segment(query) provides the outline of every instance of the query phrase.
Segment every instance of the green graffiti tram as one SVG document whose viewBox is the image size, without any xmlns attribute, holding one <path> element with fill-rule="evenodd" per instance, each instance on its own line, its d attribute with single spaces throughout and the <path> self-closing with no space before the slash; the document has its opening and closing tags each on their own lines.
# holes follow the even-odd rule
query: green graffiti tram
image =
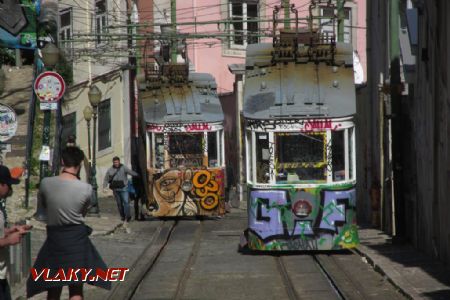
<svg viewBox="0 0 450 300">
<path fill-rule="evenodd" d="M 216 93 L 216 84 L 214 79 L 210 74 L 202 73 L 189 73 L 187 64 L 164 64 L 161 73 L 151 76 L 147 76 L 145 88 L 141 89 L 140 94 L 146 128 L 148 191 L 147 195 L 150 214 L 157 217 L 210 216 L 224 215 L 224 185 L 225 179 L 224 136 L 223 123 L 224 117 L 219 99 Z"/>
<path fill-rule="evenodd" d="M 276 33 L 273 43 L 248 45 L 246 55 L 246 74 L 243 105 L 248 214 L 248 226 L 240 245 L 255 250 L 271 251 L 296 250 L 334 250 L 354 247 L 359 243 L 356 225 L 356 203 L 355 120 L 356 109 L 353 64 L 353 51 L 351 45 L 337 42 L 330 36 L 324 36 L 312 30 L 298 31 Z"/>
</svg>

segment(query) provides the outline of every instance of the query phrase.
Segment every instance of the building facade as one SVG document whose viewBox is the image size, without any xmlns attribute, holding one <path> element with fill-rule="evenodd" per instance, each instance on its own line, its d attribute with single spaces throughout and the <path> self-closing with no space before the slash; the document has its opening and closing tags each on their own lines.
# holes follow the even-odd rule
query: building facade
<svg viewBox="0 0 450 300">
<path fill-rule="evenodd" d="M 112 157 L 119 156 L 123 162 L 129 165 L 131 153 L 130 138 L 130 72 L 128 52 L 127 27 L 131 13 L 132 5 L 124 0 L 93 0 L 80 3 L 72 0 L 59 2 L 58 43 L 73 71 L 73 81 L 68 87 L 62 106 L 62 140 L 63 145 L 69 135 L 76 135 L 77 143 L 86 154 L 95 152 L 97 160 L 97 182 L 101 183 L 106 170 L 112 165 Z M 83 113 L 86 106 L 90 106 L 88 92 L 91 85 L 96 85 L 102 93 L 102 98 L 98 108 L 98 114 L 96 135 L 96 149 L 88 150 L 88 129 Z M 92 140 L 94 135 L 92 122 L 90 135 Z"/>
<path fill-rule="evenodd" d="M 449 79 L 448 75 L 449 65 L 448 53 L 449 41 L 449 22 L 447 16 L 450 11 L 450 5 L 445 1 L 408 1 L 392 1 L 398 6 L 389 6 L 383 1 L 371 1 L 368 10 L 369 29 L 368 46 L 368 60 L 370 100 L 372 114 L 368 115 L 370 124 L 370 139 L 373 146 L 367 158 L 371 163 L 368 176 L 381 187 L 379 207 L 371 207 L 381 211 L 381 227 L 402 240 L 409 240 L 419 249 L 446 262 L 450 262 L 450 222 L 447 215 L 450 211 L 449 195 L 449 155 L 450 143 Z M 396 48 L 386 46 L 392 43 L 398 37 L 400 53 L 398 57 L 400 76 L 396 75 Z"/>
</svg>

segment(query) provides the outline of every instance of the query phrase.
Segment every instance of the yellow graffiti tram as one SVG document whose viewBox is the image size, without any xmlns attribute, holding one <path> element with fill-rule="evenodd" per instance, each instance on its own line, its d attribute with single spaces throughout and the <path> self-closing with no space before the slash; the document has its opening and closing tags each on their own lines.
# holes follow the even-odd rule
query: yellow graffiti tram
<svg viewBox="0 0 450 300">
<path fill-rule="evenodd" d="M 298 28 L 298 19 L 296 29 L 276 31 L 276 21 L 273 27 L 275 31 L 273 43 L 264 43 L 248 45 L 246 55 L 246 78 L 244 92 L 243 114 L 245 119 L 245 132 L 248 210 L 248 227 L 243 236 L 240 246 L 255 250 L 267 251 L 302 250 L 335 250 L 355 247 L 359 241 L 356 226 L 356 204 L 355 119 L 356 109 L 353 63 L 353 51 L 351 45 L 336 42 L 334 36 L 323 34 L 313 28 L 314 21 L 311 17 L 310 27 L 304 30 Z"/>
<path fill-rule="evenodd" d="M 223 124 L 224 116 L 216 91 L 216 84 L 214 79 L 210 74 L 200 73 L 190 73 L 187 64 L 179 64 L 169 63 L 163 65 L 160 73 L 151 76 L 147 76 L 145 88 L 140 91 L 140 96 L 146 127 L 146 132 L 148 183 L 148 204 L 151 215 L 158 217 L 189 216 L 219 216 L 224 214 L 224 162 L 224 137 Z"/>
</svg>

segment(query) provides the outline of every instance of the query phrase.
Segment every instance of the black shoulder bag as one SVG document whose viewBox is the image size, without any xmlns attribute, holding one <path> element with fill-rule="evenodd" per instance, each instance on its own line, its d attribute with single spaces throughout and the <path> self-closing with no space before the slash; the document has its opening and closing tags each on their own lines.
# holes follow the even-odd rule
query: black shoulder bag
<svg viewBox="0 0 450 300">
<path fill-rule="evenodd" d="M 117 174 L 121 167 L 119 167 L 119 168 L 111 178 L 109 181 L 109 188 L 112 190 L 118 189 L 122 189 L 126 186 L 125 185 L 123 181 L 124 180 L 114 180 L 114 178 Z"/>
</svg>

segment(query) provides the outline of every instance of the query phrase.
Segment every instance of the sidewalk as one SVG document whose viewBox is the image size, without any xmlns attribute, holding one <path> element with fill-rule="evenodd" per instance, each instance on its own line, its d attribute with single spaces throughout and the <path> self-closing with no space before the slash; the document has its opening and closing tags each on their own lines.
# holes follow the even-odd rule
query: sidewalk
<svg viewBox="0 0 450 300">
<path fill-rule="evenodd" d="M 441 262 L 434 260 L 407 244 L 403 245 L 395 245 L 391 243 L 391 238 L 379 230 L 373 229 L 359 229 L 360 243 L 356 251 L 361 255 L 379 272 L 383 275 L 406 296 L 411 299 L 450 299 L 450 269 Z"/>
</svg>

